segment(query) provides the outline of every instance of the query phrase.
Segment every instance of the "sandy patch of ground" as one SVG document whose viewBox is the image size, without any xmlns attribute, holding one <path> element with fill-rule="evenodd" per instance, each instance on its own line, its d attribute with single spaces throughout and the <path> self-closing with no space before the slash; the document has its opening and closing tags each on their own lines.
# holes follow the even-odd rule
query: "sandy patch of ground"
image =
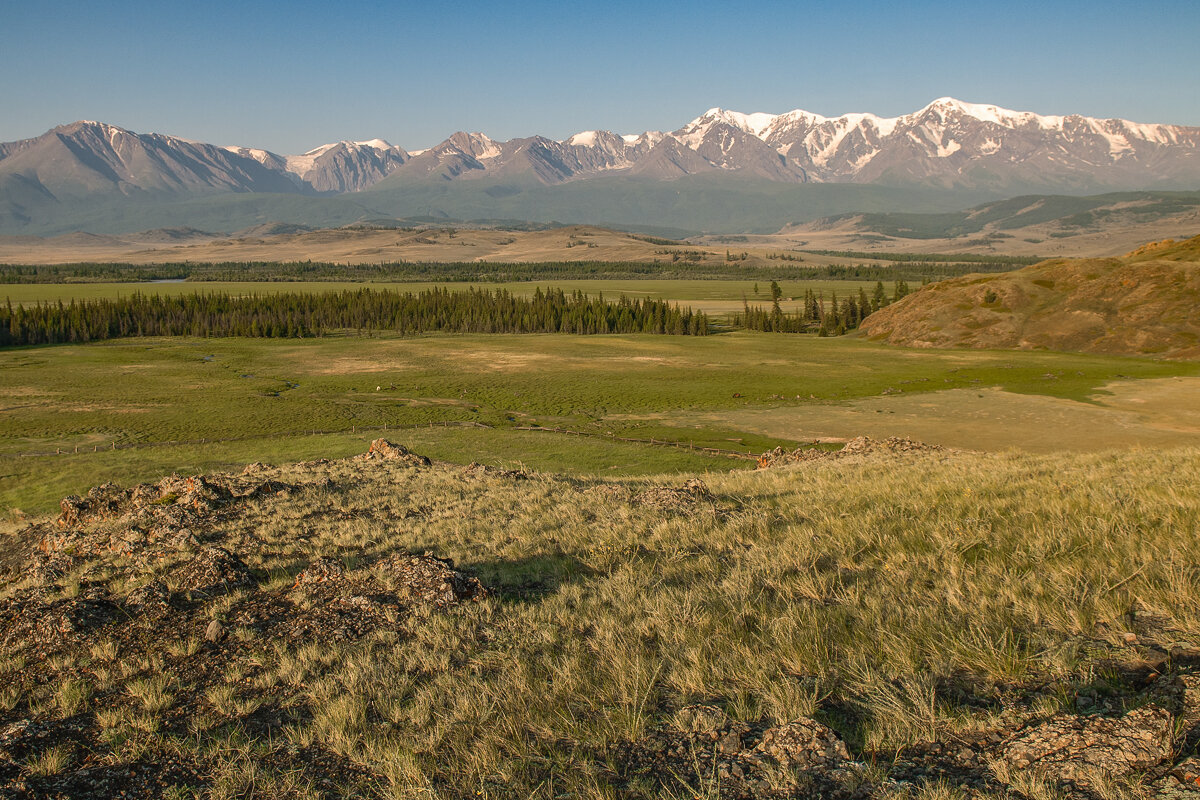
<svg viewBox="0 0 1200 800">
<path fill-rule="evenodd" d="M 500 372 L 535 369 L 549 361 L 562 362 L 567 360 L 549 353 L 523 352 L 519 353 L 491 350 L 478 350 L 476 351 L 458 353 L 455 357 L 460 366 L 468 365 L 473 369 L 485 371 L 496 371 Z"/>
<path fill-rule="evenodd" d="M 47 397 L 60 395 L 61 393 L 50 392 L 42 388 L 29 386 L 0 386 L 0 397 L 12 398 L 21 397 Z"/>
<path fill-rule="evenodd" d="M 1095 396 L 1095 404 L 1042 396 L 1015 394 L 995 388 L 963 389 L 862 399 L 844 404 L 740 409 L 722 413 L 674 415 L 667 424 L 692 425 L 697 423 L 718 424 L 758 434 L 799 441 L 847 439 L 865 434 L 874 437 L 903 436 L 945 446 L 990 451 L 1014 448 L 1031 452 L 1091 451 L 1120 447 L 1162 447 L 1200 444 L 1200 378 L 1171 378 L 1114 382 L 1104 388 L 1112 394 Z"/>
<path fill-rule="evenodd" d="M 335 375 L 344 375 L 360 373 L 371 373 L 396 371 L 406 369 L 408 365 L 397 361 L 351 357 L 341 357 L 328 360 L 321 367 L 310 370 L 318 374 Z"/>
</svg>

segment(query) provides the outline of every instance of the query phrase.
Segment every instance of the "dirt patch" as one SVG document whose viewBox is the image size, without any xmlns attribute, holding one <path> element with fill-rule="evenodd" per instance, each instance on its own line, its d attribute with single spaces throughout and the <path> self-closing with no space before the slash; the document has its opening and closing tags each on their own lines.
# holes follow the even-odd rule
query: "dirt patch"
<svg viewBox="0 0 1200 800">
<path fill-rule="evenodd" d="M 997 388 L 959 389 L 872 397 L 835 405 L 818 404 L 767 408 L 732 409 L 719 414 L 683 413 L 661 421 L 686 427 L 697 424 L 718 425 L 760 435 L 796 441 L 845 441 L 864 434 L 879 439 L 898 436 L 955 448 L 993 452 L 1016 448 L 1029 452 L 1089 452 L 1121 447 L 1171 447 L 1200 444 L 1200 422 L 1194 398 L 1200 395 L 1200 378 L 1189 377 L 1115 382 L 1105 387 L 1112 395 L 1097 394 L 1089 403 L 1037 395 L 1014 394 Z"/>
</svg>

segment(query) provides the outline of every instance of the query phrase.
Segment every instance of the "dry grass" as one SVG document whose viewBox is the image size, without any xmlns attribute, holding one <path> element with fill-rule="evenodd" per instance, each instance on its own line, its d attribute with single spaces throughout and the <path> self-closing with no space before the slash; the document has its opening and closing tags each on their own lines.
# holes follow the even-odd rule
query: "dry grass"
<svg viewBox="0 0 1200 800">
<path fill-rule="evenodd" d="M 323 488 L 251 501 L 205 537 L 239 553 L 276 591 L 288 592 L 289 577 L 318 556 L 338 556 L 358 575 L 391 553 L 432 551 L 480 577 L 495 593 L 484 602 L 443 611 L 411 609 L 391 628 L 351 642 L 270 640 L 231 626 L 227 647 L 239 655 L 214 678 L 187 668 L 215 657 L 193 638 L 170 640 L 165 660 L 153 653 L 125 654 L 115 669 L 130 669 L 115 695 L 123 709 L 105 708 L 85 682 L 62 681 L 48 702 L 63 716 L 92 707 L 106 739 L 160 753 L 176 722 L 174 705 L 196 694 L 203 719 L 173 745 L 210 760 L 212 796 L 302 796 L 312 787 L 263 754 L 319 751 L 365 772 L 358 790 L 389 797 L 606 797 L 617 791 L 600 777 L 609 747 L 669 724 L 680 706 L 700 702 L 718 705 L 736 720 L 779 722 L 812 715 L 835 728 L 858 753 L 892 753 L 914 743 L 1012 724 L 1015 714 L 1049 713 L 1072 704 L 1082 687 L 1102 684 L 1110 664 L 1139 660 L 1149 635 L 1200 648 L 1200 583 L 1194 556 L 1200 534 L 1200 451 L 1186 449 L 1071 456 L 939 454 L 841 460 L 761 472 L 705 475 L 717 509 L 675 510 L 631 504 L 631 492 L 597 490 L 598 482 L 536 476 L 532 479 L 466 478 L 460 470 L 345 461 L 275 470 L 272 478 Z M 277 711 L 286 721 L 269 739 L 235 740 L 251 717 Z M 996 766 L 994 775 L 1028 797 L 1054 797 L 1052 786 Z M 255 593 L 251 590 L 207 601 L 200 619 L 232 617 Z M 698 789 L 622 789 L 629 796 L 717 797 L 717 783 Z M 931 782 L 896 796 L 942 800 L 964 796 L 957 787 Z M 1044 687 L 1028 707 L 998 701 L 1016 687 Z M 116 646 L 104 638 L 91 645 L 89 662 L 112 664 Z M 948 686 L 996 701 L 983 709 L 957 703 Z M 1140 627 L 1139 609 L 1153 610 L 1157 634 Z M 1103 796 L 1122 797 L 1126 789 L 1114 784 Z"/>
<path fill-rule="evenodd" d="M 196 263 L 250 261 L 320 261 L 361 264 L 407 261 L 414 262 L 455 262 L 484 261 L 503 263 L 551 261 L 670 261 L 661 251 L 699 249 L 692 245 L 659 246 L 622 232 L 587 226 L 575 226 L 545 231 L 454 230 L 405 231 L 389 230 L 329 230 L 246 238 L 210 237 L 183 244 L 166 245 L 138 240 L 137 235 L 101 238 L 89 245 L 49 238 L 31 244 L 27 239 L 12 241 L 0 238 L 0 263 L 47 264 L 84 261 L 153 264 L 186 261 Z M 705 262 L 724 263 L 727 246 L 702 247 Z M 768 252 L 754 249 L 752 265 L 766 262 Z"/>
</svg>

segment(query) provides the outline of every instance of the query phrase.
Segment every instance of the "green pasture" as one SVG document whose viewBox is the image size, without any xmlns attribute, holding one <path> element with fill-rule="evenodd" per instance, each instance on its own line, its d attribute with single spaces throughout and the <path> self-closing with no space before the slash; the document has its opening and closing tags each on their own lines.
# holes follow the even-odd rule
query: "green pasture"
<svg viewBox="0 0 1200 800">
<path fill-rule="evenodd" d="M 183 472 L 257 460 L 282 461 L 354 453 L 385 424 L 399 441 L 412 442 L 432 456 L 451 461 L 521 462 L 540 470 L 616 474 L 727 469 L 746 463 L 692 451 L 616 440 L 672 440 L 686 445 L 756 453 L 800 440 L 751 434 L 724 418 L 749 409 L 826 407 L 898 392 L 908 394 L 998 386 L 1007 392 L 1087 401 L 1111 381 L 1200 375 L 1199 364 L 1044 352 L 916 351 L 885 347 L 857 339 L 737 332 L 709 337 L 494 335 L 359 338 L 349 335 L 306 340 L 230 339 L 128 339 L 89 344 L 0 350 L 0 508 L 47 510 L 56 498 L 109 479 L 125 483 L 176 470 Z M 586 437 L 518 430 L 532 425 L 591 433 Z M 473 423 L 488 427 L 465 429 L 440 427 Z"/>
</svg>

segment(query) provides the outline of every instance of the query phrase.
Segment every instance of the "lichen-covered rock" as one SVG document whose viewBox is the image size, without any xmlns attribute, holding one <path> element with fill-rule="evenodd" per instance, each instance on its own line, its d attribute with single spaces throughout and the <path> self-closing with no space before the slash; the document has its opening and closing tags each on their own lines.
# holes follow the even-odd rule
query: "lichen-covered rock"
<svg viewBox="0 0 1200 800">
<path fill-rule="evenodd" d="M 682 731 L 694 734 L 706 734 L 726 729 L 732 725 L 732 721 L 724 711 L 716 706 L 701 704 L 693 704 L 681 708 L 675 715 L 675 725 Z"/>
<path fill-rule="evenodd" d="M 691 705 L 676 711 L 673 727 L 660 728 L 637 741 L 618 743 L 612 750 L 619 774 L 675 790 L 682 784 L 697 789 L 716 789 L 715 796 L 722 798 L 761 798 L 812 797 L 848 799 L 871 796 L 872 786 L 865 780 L 861 764 L 852 760 L 846 746 L 831 729 L 807 717 L 776 726 L 732 720 L 721 709 L 706 705 Z"/>
<path fill-rule="evenodd" d="M 794 768 L 830 767 L 851 759 L 844 742 L 829 728 L 813 720 L 805 718 L 767 729 L 754 749 L 758 753 L 772 759 L 782 766 Z"/>
<path fill-rule="evenodd" d="M 427 553 L 423 555 L 403 554 L 394 556 L 381 563 L 378 569 L 386 581 L 394 585 L 401 598 L 430 604 L 440 608 L 463 602 L 475 602 L 487 597 L 487 592 L 477 578 L 467 576 L 455 570 L 451 561 L 438 558 Z"/>
<path fill-rule="evenodd" d="M 133 613 L 151 616 L 157 616 L 165 613 L 170 610 L 170 593 L 167 586 L 162 581 L 153 581 L 130 592 L 125 599 L 125 604 Z"/>
<path fill-rule="evenodd" d="M 432 463 L 427 457 L 414 453 L 404 446 L 393 443 L 384 438 L 373 440 L 367 452 L 358 458 L 365 461 L 376 460 L 386 460 L 399 461 L 417 466 L 428 466 Z"/>
<path fill-rule="evenodd" d="M 521 470 L 509 470 L 479 463 L 480 462 L 472 462 L 461 470 L 465 476 L 476 478 L 493 477 L 514 480 L 524 480 L 529 478 L 529 474 Z"/>
<path fill-rule="evenodd" d="M 778 466 L 815 461 L 834 460 L 854 455 L 867 456 L 907 453 L 944 452 L 944 447 L 902 437 L 889 437 L 880 441 L 868 436 L 853 438 L 845 444 L 841 450 L 832 451 L 807 447 L 788 451 L 780 447 L 762 454 L 757 460 L 757 468 L 762 469 Z"/>
<path fill-rule="evenodd" d="M 328 557 L 322 557 L 315 560 L 304 570 L 298 574 L 293 587 L 332 583 L 344 580 L 346 571 L 344 565 L 340 560 Z"/>
<path fill-rule="evenodd" d="M 1177 764 L 1153 785 L 1154 796 L 1162 800 L 1200 800 L 1200 758 L 1190 757 Z"/>
<path fill-rule="evenodd" d="M 1060 780 L 1072 780 L 1085 785 L 1098 774 L 1118 776 L 1157 765 L 1171 755 L 1172 718 L 1168 710 L 1155 706 L 1145 706 L 1118 718 L 1090 716 L 1057 715 L 1041 723 L 1021 730 L 1004 744 L 1000 756 L 1017 769 L 1038 769 Z"/>
<path fill-rule="evenodd" d="M 633 496 L 633 502 L 638 505 L 677 510 L 693 510 L 703 505 L 713 505 L 714 499 L 707 486 L 703 481 L 693 478 L 686 481 L 682 487 L 652 487 L 641 491 Z"/>
<path fill-rule="evenodd" d="M 54 584 L 74 569 L 77 558 L 67 553 L 59 551 L 47 553 L 40 551 L 35 551 L 31 554 L 29 563 L 22 574 L 34 584 L 40 586 L 46 586 Z"/>
<path fill-rule="evenodd" d="M 75 527 L 92 521 L 113 518 L 120 514 L 123 506 L 128 502 L 130 492 L 114 484 L 106 483 L 90 489 L 86 496 L 71 495 L 63 498 L 60 504 L 61 512 L 57 522 L 60 527 Z"/>
<path fill-rule="evenodd" d="M 224 548 L 216 547 L 206 547 L 175 571 L 174 578 L 180 590 L 204 596 L 228 593 L 240 588 L 254 587 L 255 583 L 252 573 L 242 560 Z"/>
</svg>

